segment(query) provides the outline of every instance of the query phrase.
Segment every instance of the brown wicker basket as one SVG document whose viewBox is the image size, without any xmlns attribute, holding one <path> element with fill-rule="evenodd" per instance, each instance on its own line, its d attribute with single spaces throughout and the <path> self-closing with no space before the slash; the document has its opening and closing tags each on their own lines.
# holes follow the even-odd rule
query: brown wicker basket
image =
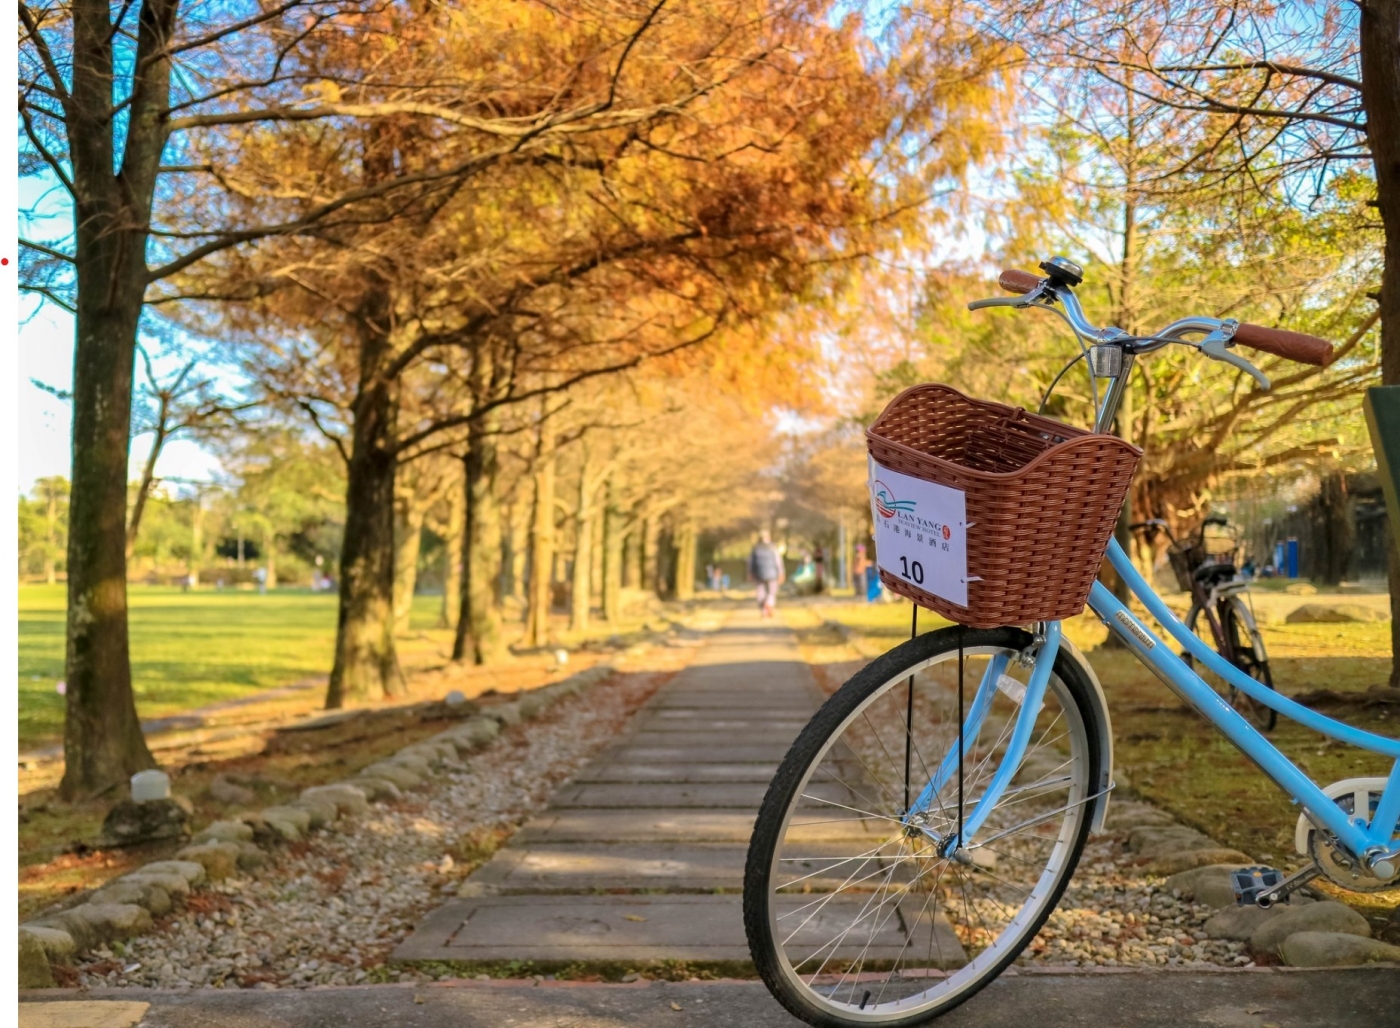
<svg viewBox="0 0 1400 1028">
<path fill-rule="evenodd" d="M 965 609 L 880 570 L 885 587 L 956 622 L 979 628 L 1073 617 L 1082 611 L 1142 451 L 1115 436 L 1093 433 L 998 403 L 974 400 L 946 385 L 928 384 L 910 388 L 895 398 L 867 431 L 868 453 L 881 466 L 966 493 L 968 604 Z"/>
</svg>

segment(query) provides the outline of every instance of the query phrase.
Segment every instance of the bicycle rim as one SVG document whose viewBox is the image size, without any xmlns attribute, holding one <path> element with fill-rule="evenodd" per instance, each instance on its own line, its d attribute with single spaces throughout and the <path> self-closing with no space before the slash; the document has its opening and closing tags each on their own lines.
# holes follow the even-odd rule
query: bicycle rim
<svg viewBox="0 0 1400 1028">
<path fill-rule="evenodd" d="M 857 675 L 832 697 L 794 745 L 765 799 L 752 843 L 745 892 L 746 923 L 757 966 L 780 1000 L 812 1025 L 921 1024 L 966 998 L 997 975 L 1027 945 L 1060 898 L 1086 837 L 1095 751 L 1084 703 L 1059 675 L 1053 675 L 1025 759 L 968 849 L 970 864 L 939 856 L 937 842 L 900 819 L 948 755 L 956 759 L 958 631 L 949 629 L 906 644 Z M 1017 629 L 965 633 L 962 709 L 970 716 L 983 673 L 994 658 L 1005 659 L 1003 674 L 976 735 L 968 733 L 959 806 L 957 775 L 951 776 L 929 806 L 927 829 L 942 836 L 970 811 L 1001 762 L 1030 671 L 1015 660 L 1031 638 Z"/>
</svg>

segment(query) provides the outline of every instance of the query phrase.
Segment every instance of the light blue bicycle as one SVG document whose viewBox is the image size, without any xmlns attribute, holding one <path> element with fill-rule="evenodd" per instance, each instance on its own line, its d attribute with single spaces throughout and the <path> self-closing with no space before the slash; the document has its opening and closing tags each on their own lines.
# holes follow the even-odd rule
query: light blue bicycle
<svg viewBox="0 0 1400 1028">
<path fill-rule="evenodd" d="M 1059 621 L 1022 627 L 977 629 L 954 626 L 914 637 L 861 670 L 826 702 L 794 743 L 765 796 L 748 853 L 744 899 L 746 928 L 755 964 L 773 994 L 790 1011 L 814 1026 L 923 1024 L 970 997 L 1004 970 L 1032 941 L 1060 899 L 1090 832 L 1101 829 L 1113 787 L 1111 726 L 1103 691 L 1090 664 L 1063 634 Z M 1110 541 L 1106 556 L 1161 629 L 1143 622 L 1101 584 L 1094 583 L 1088 605 L 1143 663 L 1241 749 L 1301 807 L 1297 841 L 1310 863 L 1297 874 L 1254 876 L 1241 899 L 1268 906 L 1320 875 L 1349 890 L 1372 891 L 1400 885 L 1400 742 L 1342 724 L 1282 696 L 1225 661 L 1174 616 L 1116 543 Z M 1204 317 L 1180 319 L 1149 338 L 1090 325 L 1072 291 L 1083 275 L 1075 265 L 1058 257 L 1041 265 L 1045 277 L 1006 271 L 1001 285 L 1021 295 L 970 304 L 1053 311 L 1075 329 L 1096 379 L 1107 382 L 1095 430 L 1109 430 L 1136 357 L 1173 343 L 1194 346 L 1205 356 L 1233 364 L 1268 388 L 1266 377 L 1231 346 L 1236 342 L 1306 363 L 1328 364 L 1332 348 L 1322 340 Z M 1312 730 L 1396 761 L 1387 779 L 1354 779 L 1324 787 L 1315 784 L 1177 654 L 1179 650 L 1239 692 Z"/>
</svg>

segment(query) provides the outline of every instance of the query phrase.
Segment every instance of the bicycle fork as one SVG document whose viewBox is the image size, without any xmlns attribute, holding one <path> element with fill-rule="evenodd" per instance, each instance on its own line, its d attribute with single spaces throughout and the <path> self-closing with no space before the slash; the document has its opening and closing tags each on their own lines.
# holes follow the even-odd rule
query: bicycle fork
<svg viewBox="0 0 1400 1028">
<path fill-rule="evenodd" d="M 1044 637 L 1035 654 L 1033 671 L 1021 695 L 1022 685 L 1005 674 L 1009 656 L 998 653 L 990 659 L 982 675 L 970 708 L 960 726 L 959 739 L 902 818 L 907 830 L 920 832 L 932 841 L 940 855 L 968 863 L 972 861 L 967 852 L 971 841 L 1000 801 L 1023 760 L 1042 707 L 1049 678 L 1059 652 L 1062 636 L 1061 623 L 1057 621 L 1045 623 Z M 970 798 L 961 805 L 954 799 L 957 812 L 952 829 L 941 833 L 929 827 L 930 811 L 936 803 L 940 811 L 946 811 L 947 803 L 941 800 L 943 791 L 950 783 L 958 785 L 957 796 L 961 796 L 965 782 L 958 782 L 971 747 L 975 745 L 998 688 L 1019 704 L 1016 722 L 999 765 L 980 797 Z"/>
</svg>

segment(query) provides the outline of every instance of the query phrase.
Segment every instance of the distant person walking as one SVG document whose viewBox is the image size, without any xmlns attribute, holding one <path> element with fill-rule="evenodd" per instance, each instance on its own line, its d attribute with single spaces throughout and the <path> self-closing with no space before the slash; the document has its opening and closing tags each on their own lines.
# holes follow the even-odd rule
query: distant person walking
<svg viewBox="0 0 1400 1028">
<path fill-rule="evenodd" d="M 786 580 L 782 558 L 772 543 L 769 532 L 764 531 L 750 553 L 748 561 L 748 573 L 750 580 L 757 583 L 757 598 L 762 617 L 773 617 L 778 587 Z"/>
</svg>

